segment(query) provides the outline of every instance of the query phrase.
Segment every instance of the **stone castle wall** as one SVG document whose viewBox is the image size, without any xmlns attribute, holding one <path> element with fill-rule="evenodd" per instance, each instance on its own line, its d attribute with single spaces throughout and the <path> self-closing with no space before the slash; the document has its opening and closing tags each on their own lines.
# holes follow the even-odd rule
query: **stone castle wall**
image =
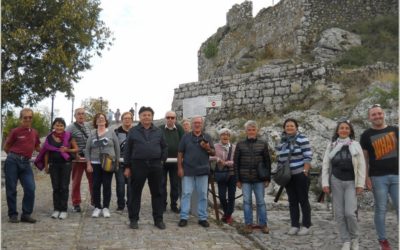
<svg viewBox="0 0 400 250">
<path fill-rule="evenodd" d="M 266 53 L 274 53 L 279 58 L 294 56 L 309 52 L 314 46 L 322 31 L 332 27 L 348 28 L 356 22 L 362 20 L 368 20 L 380 15 L 398 15 L 398 0 L 331 0 L 327 1 L 317 0 L 281 0 L 277 5 L 260 10 L 256 17 L 252 18 L 252 3 L 247 1 L 239 5 L 235 5 L 227 12 L 227 24 L 222 27 L 201 46 L 198 53 L 198 69 L 200 81 L 212 78 L 238 74 L 242 72 L 244 66 L 258 59 Z M 204 51 L 210 41 L 218 42 L 218 54 L 210 59 L 205 57 Z"/>
</svg>

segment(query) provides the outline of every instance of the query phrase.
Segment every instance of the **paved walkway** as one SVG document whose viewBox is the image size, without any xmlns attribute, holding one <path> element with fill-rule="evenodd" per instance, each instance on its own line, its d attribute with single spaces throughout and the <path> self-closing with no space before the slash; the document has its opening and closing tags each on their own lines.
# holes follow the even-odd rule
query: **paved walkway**
<svg viewBox="0 0 400 250">
<path fill-rule="evenodd" d="M 69 213 L 68 220 L 62 221 L 49 218 L 52 211 L 52 191 L 49 177 L 43 173 L 36 173 L 36 202 L 33 216 L 39 220 L 36 224 L 28 224 L 22 223 L 14 224 L 8 223 L 7 210 L 4 186 L 2 190 L 2 210 L 1 214 L 2 244 L 2 249 L 58 249 L 111 249 L 115 250 L 130 249 L 285 249 L 340 249 L 341 244 L 337 234 L 331 211 L 326 210 L 325 206 L 318 204 L 313 204 L 312 218 L 314 226 L 311 234 L 307 236 L 290 236 L 286 234 L 290 224 L 287 201 L 283 200 L 276 204 L 272 203 L 273 197 L 267 195 L 269 225 L 272 233 L 265 235 L 257 231 L 250 235 L 242 235 L 238 229 L 241 225 L 243 213 L 239 208 L 242 199 L 239 199 L 234 217 L 237 222 L 232 226 L 216 223 L 214 214 L 210 208 L 210 218 L 211 226 L 207 229 L 200 227 L 197 223 L 197 219 L 192 216 L 187 227 L 183 228 L 178 227 L 179 215 L 175 214 L 168 210 L 164 216 L 167 229 L 162 231 L 154 227 L 151 215 L 150 195 L 147 185 L 143 193 L 139 230 L 132 230 L 128 228 L 128 216 L 126 210 L 121 214 L 115 212 L 116 207 L 115 192 L 113 192 L 111 211 L 111 218 L 91 218 L 91 209 L 88 204 L 88 193 L 85 177 L 83 185 L 83 213 Z M 375 232 L 372 221 L 373 213 L 369 211 L 360 211 L 361 249 L 378 249 Z M 398 226 L 395 214 L 392 212 L 387 215 L 388 235 L 394 249 L 398 249 Z M 18 208 L 20 209 L 22 189 L 18 188 Z"/>
</svg>

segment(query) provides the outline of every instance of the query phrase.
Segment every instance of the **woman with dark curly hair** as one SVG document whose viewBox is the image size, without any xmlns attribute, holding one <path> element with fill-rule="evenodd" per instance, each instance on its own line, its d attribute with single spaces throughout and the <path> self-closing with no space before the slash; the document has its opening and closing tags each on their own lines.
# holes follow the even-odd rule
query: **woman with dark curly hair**
<svg viewBox="0 0 400 250">
<path fill-rule="evenodd" d="M 322 170 L 322 181 L 323 191 L 328 194 L 332 191 L 332 197 L 335 217 L 343 245 L 342 250 L 359 250 L 359 231 L 356 212 L 357 210 L 357 195 L 362 193 L 364 187 L 366 170 L 365 161 L 362 149 L 359 143 L 355 139 L 355 133 L 352 125 L 348 120 L 338 122 L 336 129 L 331 141 L 328 145 L 324 156 Z"/>
</svg>

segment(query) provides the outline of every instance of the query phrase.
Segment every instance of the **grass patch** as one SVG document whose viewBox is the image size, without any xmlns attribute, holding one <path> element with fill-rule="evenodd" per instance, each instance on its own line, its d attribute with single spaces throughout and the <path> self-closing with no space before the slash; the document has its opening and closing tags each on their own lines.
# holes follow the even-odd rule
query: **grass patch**
<svg viewBox="0 0 400 250">
<path fill-rule="evenodd" d="M 378 61 L 382 61 L 391 63 L 398 64 L 398 16 L 379 16 L 372 20 L 359 22 L 351 28 L 351 31 L 361 36 L 362 42 L 361 46 L 354 47 L 342 55 L 342 56 L 335 65 L 350 68 L 373 64 Z"/>
<path fill-rule="evenodd" d="M 207 59 L 210 59 L 216 56 L 218 52 L 218 45 L 214 40 L 213 42 L 212 40 L 208 42 L 204 50 L 204 54 Z"/>
</svg>

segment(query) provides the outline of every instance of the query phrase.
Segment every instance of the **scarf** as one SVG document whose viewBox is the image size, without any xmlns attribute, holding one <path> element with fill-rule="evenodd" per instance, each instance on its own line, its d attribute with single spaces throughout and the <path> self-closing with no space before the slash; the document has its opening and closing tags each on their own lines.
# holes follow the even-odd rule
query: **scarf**
<svg viewBox="0 0 400 250">
<path fill-rule="evenodd" d="M 331 159 L 341 150 L 343 146 L 349 146 L 349 150 L 352 156 L 358 155 L 357 154 L 357 152 L 352 141 L 349 137 L 343 139 L 339 138 L 334 142 L 332 142 L 331 146 L 331 150 L 329 154 L 329 159 Z"/>
<path fill-rule="evenodd" d="M 293 146 L 290 145 L 294 145 L 297 139 L 300 134 L 298 131 L 295 135 L 289 135 L 284 132 L 283 132 L 281 136 L 282 151 L 284 151 L 288 148 L 290 149 L 288 150 L 293 150 Z"/>
<path fill-rule="evenodd" d="M 69 160 L 70 159 L 70 155 L 69 154 L 65 152 L 61 152 L 59 147 L 56 147 L 50 144 L 48 140 L 49 136 L 52 136 L 53 132 L 47 136 L 45 141 L 39 153 L 34 162 L 34 164 L 41 172 L 44 168 L 44 159 L 46 152 L 50 151 L 59 152 L 61 155 L 65 160 Z M 67 149 L 70 145 L 69 146 L 69 141 L 71 137 L 71 133 L 66 131 L 60 135 L 62 135 L 62 146 L 67 147 Z M 59 138 L 58 136 L 55 137 Z"/>
</svg>

